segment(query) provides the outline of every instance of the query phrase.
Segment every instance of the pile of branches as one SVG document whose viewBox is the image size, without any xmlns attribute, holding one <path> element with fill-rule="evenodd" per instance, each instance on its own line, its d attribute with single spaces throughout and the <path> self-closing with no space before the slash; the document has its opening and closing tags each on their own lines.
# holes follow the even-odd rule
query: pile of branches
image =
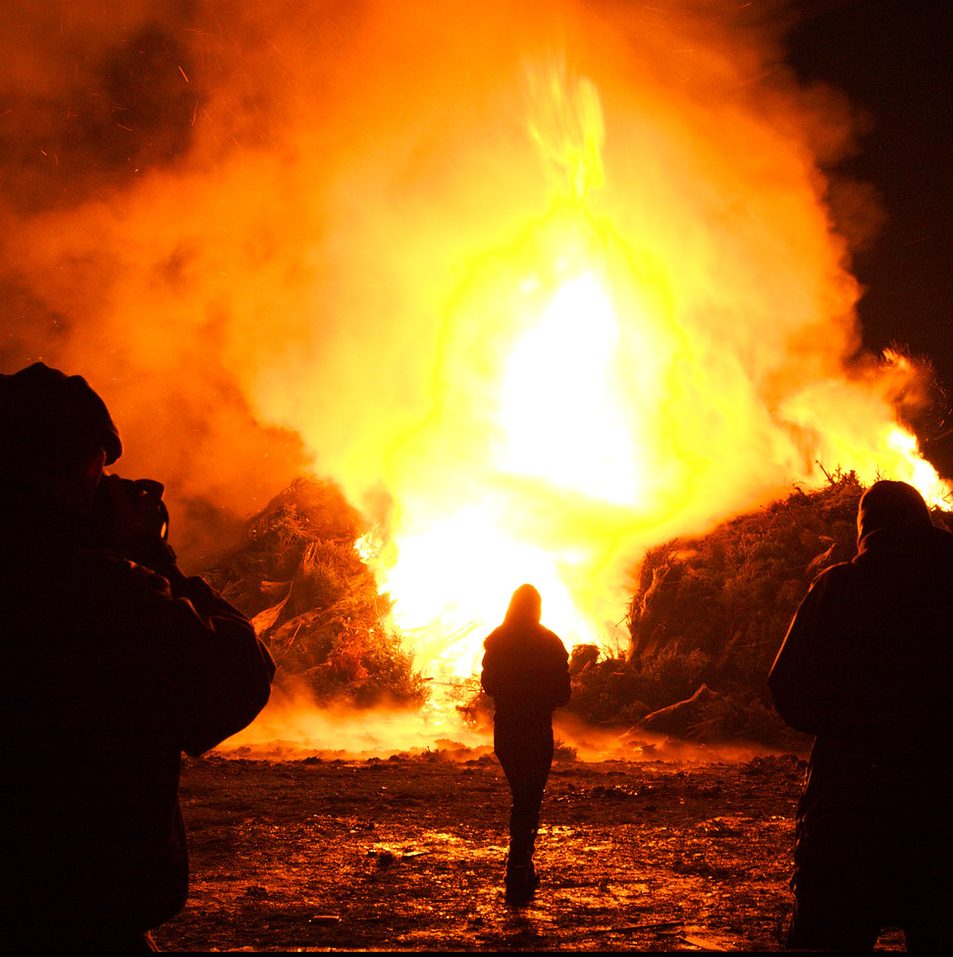
<svg viewBox="0 0 953 957">
<path fill-rule="evenodd" d="M 361 517 L 332 482 L 300 477 L 249 521 L 239 545 L 203 574 L 227 599 L 249 617 L 279 666 L 276 681 L 290 687 L 306 687 L 319 704 L 342 699 L 362 708 L 386 701 L 408 705 L 421 703 L 426 695 L 421 677 L 412 668 L 412 655 L 401 647 L 400 638 L 383 624 L 390 607 L 389 597 L 379 594 L 374 577 L 354 546 L 365 530 Z"/>
<path fill-rule="evenodd" d="M 571 661 L 575 689 L 571 709 L 592 722 L 640 728 L 702 741 L 745 739 L 775 746 L 798 746 L 804 739 L 785 727 L 773 709 L 766 677 L 797 607 L 815 576 L 831 564 L 852 559 L 856 551 L 856 512 L 863 489 L 854 472 L 831 474 L 827 487 L 809 492 L 797 489 L 784 500 L 724 523 L 705 536 L 669 541 L 646 552 L 628 614 L 630 645 L 627 655 L 603 660 L 594 645 L 574 649 Z"/>
</svg>

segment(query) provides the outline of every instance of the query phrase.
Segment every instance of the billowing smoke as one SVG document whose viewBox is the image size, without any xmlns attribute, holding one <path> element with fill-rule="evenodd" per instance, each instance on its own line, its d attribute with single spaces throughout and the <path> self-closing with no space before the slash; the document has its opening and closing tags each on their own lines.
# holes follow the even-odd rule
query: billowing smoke
<svg viewBox="0 0 953 957">
<path fill-rule="evenodd" d="M 906 365 L 860 356 L 849 241 L 866 241 L 877 219 L 860 187 L 830 182 L 818 171 L 852 146 L 857 127 L 849 103 L 830 90 L 800 87 L 782 61 L 786 7 L 774 3 L 449 0 L 445 2 L 147 2 L 101 5 L 64 1 L 0 5 L 0 123 L 4 372 L 38 359 L 86 376 L 107 400 L 125 437 L 121 471 L 166 481 L 180 548 L 187 561 L 203 561 L 232 518 L 250 514 L 306 467 L 333 477 L 395 536 L 430 520 L 465 544 L 471 525 L 455 523 L 454 502 L 477 502 L 491 486 L 511 528 L 555 554 L 554 531 L 562 536 L 576 597 L 606 588 L 600 571 L 673 533 L 695 531 L 819 475 L 818 467 L 881 469 L 897 398 L 908 388 Z M 503 436 L 499 382 L 533 379 L 533 354 L 560 375 L 567 402 L 556 445 L 577 434 L 568 418 L 586 404 L 585 361 L 612 364 L 605 398 L 623 410 L 617 418 L 590 411 L 610 431 L 568 456 L 600 460 L 595 486 L 548 449 L 527 463 L 547 395 Z M 541 315 L 553 333 L 578 300 L 584 324 L 606 322 L 606 353 L 557 355 L 531 331 Z M 529 360 L 509 357 L 517 340 Z"/>
</svg>

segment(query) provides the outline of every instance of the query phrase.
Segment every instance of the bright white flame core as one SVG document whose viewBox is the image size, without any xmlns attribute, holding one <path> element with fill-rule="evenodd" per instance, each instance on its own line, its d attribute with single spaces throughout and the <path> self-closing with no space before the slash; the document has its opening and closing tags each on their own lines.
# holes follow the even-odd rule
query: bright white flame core
<svg viewBox="0 0 953 957">
<path fill-rule="evenodd" d="M 635 505 L 641 479 L 633 445 L 634 425 L 617 387 L 617 348 L 620 336 L 619 323 L 611 300 L 596 275 L 590 272 L 564 282 L 547 306 L 539 323 L 516 342 L 508 359 L 502 388 L 501 419 L 507 441 L 498 462 L 501 471 L 538 477 L 560 487 L 620 505 Z"/>
<path fill-rule="evenodd" d="M 401 534 L 399 560 L 387 574 L 383 587 L 396 597 L 394 616 L 405 636 L 411 639 L 417 664 L 463 676 L 479 671 L 483 638 L 502 618 L 515 584 L 531 580 L 545 597 L 545 616 L 578 642 L 599 640 L 584 617 L 577 611 L 571 594 L 560 574 L 560 566 L 572 566 L 578 559 L 571 551 L 557 552 L 518 537 L 508 529 L 513 525 L 489 502 L 464 506 L 433 525 Z"/>
</svg>

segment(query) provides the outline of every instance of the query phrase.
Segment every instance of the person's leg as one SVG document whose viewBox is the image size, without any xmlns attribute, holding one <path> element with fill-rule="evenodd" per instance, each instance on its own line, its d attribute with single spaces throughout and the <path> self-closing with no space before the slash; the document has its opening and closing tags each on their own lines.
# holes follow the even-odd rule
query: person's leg
<svg viewBox="0 0 953 957">
<path fill-rule="evenodd" d="M 536 827 L 538 823 L 538 816 L 534 817 L 532 801 L 528 799 L 528 766 L 523 753 L 512 754 L 508 749 L 497 747 L 497 753 L 510 787 L 512 801 L 509 819 L 509 844 L 505 867 L 504 883 L 507 901 L 512 904 L 525 904 L 531 899 L 535 886 L 531 860 Z"/>
<path fill-rule="evenodd" d="M 872 950 L 879 936 L 880 924 L 863 912 L 851 907 L 843 901 L 818 899 L 800 895 L 795 898 L 795 906 L 788 933 L 787 948 L 791 950 L 864 951 Z"/>
<path fill-rule="evenodd" d="M 512 799 L 509 826 L 509 852 L 507 856 L 505 882 L 507 900 L 512 903 L 527 903 L 539 884 L 532 861 L 539 824 L 542 795 L 552 756 L 551 747 L 546 740 L 531 740 L 524 735 L 512 741 L 501 736 L 496 737 L 495 748 L 510 787 Z"/>
<path fill-rule="evenodd" d="M 544 746 L 534 752 L 525 764 L 514 803 L 514 813 L 511 825 L 511 850 L 507 878 L 507 896 L 512 902 L 528 901 L 539 886 L 540 880 L 533 862 L 536 840 L 539 828 L 542 798 L 551 763 L 552 749 Z"/>
<path fill-rule="evenodd" d="M 519 757 L 507 773 L 513 800 L 510 822 L 511 852 L 520 862 L 528 862 L 533 854 L 540 821 L 541 808 L 544 789 L 552 761 L 552 746 L 544 740 L 522 750 Z"/>
<path fill-rule="evenodd" d="M 513 800 L 510 819 L 510 845 L 511 859 L 519 863 L 527 863 L 532 856 L 539 823 L 541 801 L 538 795 L 532 767 L 524 764 L 511 782 Z"/>
</svg>

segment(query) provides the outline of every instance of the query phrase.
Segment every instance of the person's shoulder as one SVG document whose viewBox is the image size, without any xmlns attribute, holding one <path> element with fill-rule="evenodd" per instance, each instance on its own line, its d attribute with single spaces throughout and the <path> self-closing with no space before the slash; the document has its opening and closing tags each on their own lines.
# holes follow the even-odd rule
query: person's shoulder
<svg viewBox="0 0 953 957">
<path fill-rule="evenodd" d="M 548 648 L 557 653 L 561 653 L 568 658 L 568 653 L 564 643 L 560 637 L 553 631 L 543 626 L 540 626 L 539 636 Z"/>
<path fill-rule="evenodd" d="M 930 528 L 929 532 L 931 543 L 934 549 L 945 557 L 953 559 L 953 531 L 935 525 Z"/>
<path fill-rule="evenodd" d="M 827 567 L 817 574 L 811 584 L 811 590 L 821 590 L 845 584 L 856 577 L 858 569 L 856 561 L 840 562 Z"/>
</svg>

